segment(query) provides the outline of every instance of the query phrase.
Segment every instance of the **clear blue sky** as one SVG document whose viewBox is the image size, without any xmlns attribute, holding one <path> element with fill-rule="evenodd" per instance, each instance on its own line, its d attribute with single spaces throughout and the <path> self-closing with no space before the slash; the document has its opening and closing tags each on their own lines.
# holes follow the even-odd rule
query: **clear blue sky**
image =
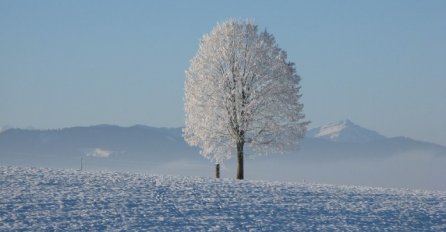
<svg viewBox="0 0 446 232">
<path fill-rule="evenodd" d="M 252 19 L 263 28 L 274 34 L 280 46 L 288 52 L 290 61 L 295 62 L 302 79 L 303 101 L 307 118 L 316 126 L 332 121 L 348 118 L 360 125 L 373 129 L 387 136 L 405 136 L 446 145 L 446 1 L 251 1 L 17 1 L 1 0 L 0 5 L 0 126 L 26 127 L 31 126 L 42 129 L 107 123 L 125 126 L 136 124 L 175 127 L 184 125 L 183 94 L 184 72 L 197 49 L 199 39 L 219 21 L 229 18 Z"/>
</svg>

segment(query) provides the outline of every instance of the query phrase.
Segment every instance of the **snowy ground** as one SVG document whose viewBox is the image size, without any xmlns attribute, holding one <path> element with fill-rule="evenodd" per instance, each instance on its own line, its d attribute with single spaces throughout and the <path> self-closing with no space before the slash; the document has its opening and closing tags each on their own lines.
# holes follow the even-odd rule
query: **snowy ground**
<svg viewBox="0 0 446 232">
<path fill-rule="evenodd" d="M 160 176 L 105 172 L 84 172 L 38 168 L 0 167 L 0 231 L 16 230 L 37 231 L 55 230 L 59 231 L 74 230 L 80 231 L 103 230 L 195 231 L 251 231 L 300 231 L 304 230 L 377 231 L 446 231 L 446 192 L 433 192 L 421 191 L 291 183 L 240 181 L 227 179 L 219 180 L 203 178 Z"/>
</svg>

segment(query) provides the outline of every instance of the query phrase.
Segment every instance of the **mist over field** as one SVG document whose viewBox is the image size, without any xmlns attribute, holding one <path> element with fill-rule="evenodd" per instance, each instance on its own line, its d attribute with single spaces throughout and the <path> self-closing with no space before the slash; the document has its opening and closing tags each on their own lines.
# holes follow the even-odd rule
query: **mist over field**
<svg viewBox="0 0 446 232">
<path fill-rule="evenodd" d="M 263 155 L 248 149 L 245 160 L 246 178 L 253 180 L 283 181 L 321 183 L 341 185 L 352 185 L 434 190 L 446 190 L 446 184 L 443 180 L 446 175 L 446 148 L 438 145 L 418 141 L 403 137 L 388 138 L 348 121 L 340 121 L 310 130 L 307 136 L 295 150 L 281 154 Z M 93 127 L 83 127 L 44 131 L 11 129 L 0 134 L 0 165 L 10 165 L 80 169 L 81 157 L 84 170 L 96 171 L 101 170 L 161 174 L 169 175 L 214 177 L 215 164 L 202 157 L 197 148 L 188 146 L 184 141 L 181 134 L 181 128 L 156 128 L 143 126 L 123 127 L 101 125 Z M 226 178 L 235 178 L 236 163 L 233 158 L 222 164 L 221 177 Z M 356 134 L 353 141 L 351 134 Z"/>
<path fill-rule="evenodd" d="M 271 180 L 296 181 L 306 181 L 320 183 L 326 183 L 342 185 L 353 185 L 383 187 L 393 187 L 415 189 L 441 190 L 446 191 L 446 184 L 443 179 L 446 174 L 446 157 L 438 156 L 422 152 L 397 154 L 389 157 L 371 158 L 352 158 L 335 161 L 318 161 L 300 160 L 296 159 L 291 162 L 270 162 L 265 160 L 248 166 L 248 170 L 252 169 L 255 174 L 255 178 Z M 280 167 L 280 171 L 276 173 L 272 170 L 276 167 Z"/>
</svg>

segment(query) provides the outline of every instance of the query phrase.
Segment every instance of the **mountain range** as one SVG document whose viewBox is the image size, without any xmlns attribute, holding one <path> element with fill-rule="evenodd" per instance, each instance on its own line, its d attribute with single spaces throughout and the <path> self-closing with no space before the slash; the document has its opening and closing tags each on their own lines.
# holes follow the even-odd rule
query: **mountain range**
<svg viewBox="0 0 446 232">
<path fill-rule="evenodd" d="M 315 157 L 321 156 L 325 159 L 337 159 L 343 157 L 363 157 L 371 158 L 388 157 L 392 155 L 410 153 L 428 153 L 432 155 L 446 157 L 446 147 L 437 144 L 415 140 L 410 138 L 401 136 L 397 137 L 387 137 L 382 135 L 375 131 L 361 127 L 347 119 L 342 121 L 335 122 L 311 129 L 307 132 L 306 137 L 303 141 L 302 146 L 303 154 Z"/>
<path fill-rule="evenodd" d="M 198 148 L 188 146 L 182 136 L 182 128 L 159 128 L 140 125 L 125 127 L 110 125 L 98 125 L 87 127 L 78 127 L 50 130 L 22 129 L 8 129 L 0 133 L 0 156 L 4 161 L 8 157 L 20 157 L 24 158 L 44 156 L 69 158 L 86 156 L 104 158 L 111 158 L 133 160 L 143 160 L 157 162 L 162 162 L 176 160 L 198 160 L 202 158 L 195 159 L 199 152 Z M 342 121 L 330 123 L 316 128 L 310 129 L 295 151 L 287 152 L 299 157 L 331 159 L 338 159 L 344 157 L 367 157 L 372 158 L 413 151 L 422 151 L 437 155 L 446 155 L 446 147 L 439 145 L 415 140 L 405 137 L 398 137 L 388 138 L 372 130 L 364 128 L 347 119 Z M 248 155 L 254 156 L 251 151 Z"/>
<path fill-rule="evenodd" d="M 199 155 L 199 149 L 188 145 L 182 137 L 182 128 L 159 128 L 140 125 L 125 127 L 110 125 L 85 126 L 51 130 L 21 129 L 8 129 L 0 133 L 0 165 L 14 165 L 37 166 L 61 168 L 80 168 L 80 162 L 84 162 L 84 168 L 101 170 L 106 169 L 110 170 L 139 171 L 164 174 L 213 176 L 213 164 Z M 280 155 L 259 156 L 247 149 L 246 154 L 248 159 L 246 163 L 247 177 L 262 179 L 282 180 L 309 179 L 332 183 L 351 183 L 343 181 L 332 180 L 336 173 L 342 173 L 349 169 L 354 170 L 344 174 L 343 180 L 350 178 L 352 172 L 363 172 L 369 169 L 378 162 L 380 167 L 387 167 L 389 162 L 395 162 L 394 166 L 388 168 L 390 173 L 399 169 L 399 163 L 405 163 L 401 160 L 392 161 L 392 157 L 397 157 L 406 161 L 410 159 L 410 165 L 418 165 L 421 159 L 429 173 L 439 174 L 432 167 L 441 163 L 431 159 L 439 158 L 443 161 L 446 157 L 446 147 L 431 143 L 419 141 L 405 137 L 388 138 L 372 130 L 364 128 L 348 120 L 344 120 L 308 130 L 306 136 L 294 150 Z M 226 177 L 231 177 L 235 166 L 234 159 L 225 162 Z M 270 169 L 275 166 L 282 166 L 281 173 L 271 173 Z M 406 175 L 404 170 L 400 173 L 388 175 Z M 380 173 L 370 173 L 366 177 L 378 175 Z M 362 165 L 360 170 L 358 162 Z M 329 174 L 325 172 L 331 170 Z"/>
</svg>

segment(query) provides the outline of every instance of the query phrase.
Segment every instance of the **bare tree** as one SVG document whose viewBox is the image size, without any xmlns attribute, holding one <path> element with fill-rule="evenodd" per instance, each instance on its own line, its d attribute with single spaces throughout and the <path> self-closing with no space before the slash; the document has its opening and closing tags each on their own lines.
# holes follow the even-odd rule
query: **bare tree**
<svg viewBox="0 0 446 232">
<path fill-rule="evenodd" d="M 293 63 L 288 62 L 286 52 L 279 48 L 272 34 L 266 31 L 259 33 L 257 25 L 248 21 L 240 21 L 230 20 L 219 24 L 208 34 L 204 35 L 199 45 L 199 49 L 186 73 L 185 88 L 185 101 L 186 125 L 183 131 L 185 140 L 191 145 L 200 147 L 202 155 L 217 163 L 221 163 L 225 160 L 231 158 L 235 150 L 237 155 L 237 179 L 244 179 L 243 162 L 245 144 L 258 152 L 265 153 L 294 148 L 300 138 L 304 136 L 308 122 L 304 121 L 303 105 L 300 101 L 300 78 L 296 73 Z"/>
</svg>

